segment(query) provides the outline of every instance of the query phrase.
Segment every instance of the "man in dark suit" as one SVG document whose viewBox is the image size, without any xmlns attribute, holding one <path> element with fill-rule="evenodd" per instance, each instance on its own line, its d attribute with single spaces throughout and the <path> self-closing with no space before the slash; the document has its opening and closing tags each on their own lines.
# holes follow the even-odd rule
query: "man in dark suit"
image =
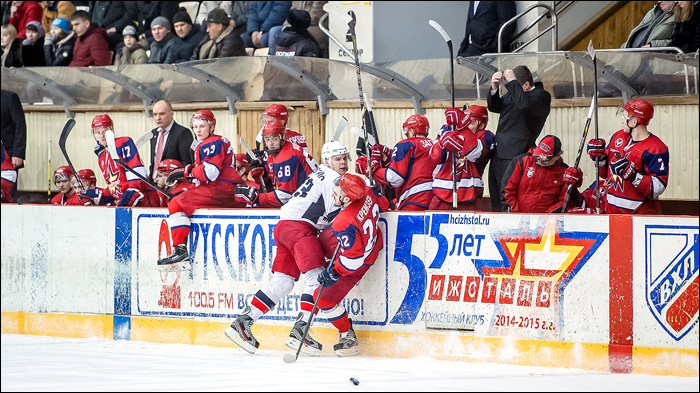
<svg viewBox="0 0 700 393">
<path fill-rule="evenodd" d="M 154 178 L 154 171 L 160 161 L 167 159 L 176 159 L 184 165 L 191 164 L 194 162 L 191 146 L 194 139 L 192 133 L 189 129 L 178 124 L 173 119 L 174 113 L 171 105 L 168 101 L 162 100 L 155 103 L 153 109 L 153 116 L 156 122 L 157 127 L 151 131 L 154 137 L 150 139 L 151 155 L 151 164 L 149 168 L 149 177 Z M 160 157 L 159 155 L 159 149 L 161 152 Z"/>
<path fill-rule="evenodd" d="M 464 38 L 459 48 L 458 55 L 464 57 L 481 55 L 485 53 L 496 53 L 498 50 L 497 38 L 500 27 L 507 21 L 516 15 L 516 6 L 515 1 L 470 1 L 469 6 Z M 509 47 L 510 42 L 515 29 L 514 23 L 504 29 L 502 37 L 502 44 L 503 52 L 510 52 Z"/>
<path fill-rule="evenodd" d="M 488 110 L 495 113 L 500 113 L 496 134 L 496 144 L 495 153 L 490 162 L 489 173 L 489 193 L 492 207 L 492 211 L 500 212 L 508 207 L 501 204 L 500 196 L 505 171 L 513 158 L 528 151 L 532 147 L 536 146 L 536 142 L 550 112 L 551 96 L 543 87 L 541 82 L 534 83 L 532 74 L 526 66 L 520 65 L 511 70 L 498 71 L 493 75 L 491 89 L 487 97 Z M 508 93 L 500 96 L 499 87 L 503 78 L 507 81 L 505 85 Z"/>
<path fill-rule="evenodd" d="M 26 149 L 26 125 L 25 116 L 19 96 L 14 92 L 6 90 L 1 90 L 1 103 L 2 107 L 1 116 L 1 136 L 2 142 L 7 153 L 11 158 L 12 163 L 15 169 L 23 168 Z"/>
</svg>

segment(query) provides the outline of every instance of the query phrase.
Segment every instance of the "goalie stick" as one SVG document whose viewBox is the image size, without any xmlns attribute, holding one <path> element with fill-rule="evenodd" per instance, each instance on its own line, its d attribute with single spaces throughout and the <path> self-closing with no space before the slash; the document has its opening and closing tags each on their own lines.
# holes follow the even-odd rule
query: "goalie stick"
<svg viewBox="0 0 700 393">
<path fill-rule="evenodd" d="M 85 191 L 84 185 L 81 180 L 77 175 L 77 171 L 75 169 L 67 153 L 66 147 L 66 143 L 68 136 L 77 122 L 73 119 L 69 119 L 64 126 L 59 139 L 59 147 L 63 155 L 66 160 L 69 167 L 74 175 L 74 176 L 81 191 Z M 94 201 L 91 199 L 89 199 L 91 205 L 94 205 Z"/>
<path fill-rule="evenodd" d="M 114 134 L 110 129 L 105 132 L 105 136 L 107 141 L 109 154 L 113 161 L 114 161 L 121 166 L 126 170 L 134 175 L 144 182 L 148 184 L 162 194 L 171 199 L 172 195 L 166 191 L 162 189 L 157 185 L 144 176 L 137 172 L 133 169 L 124 163 L 119 156 L 117 152 Z"/>
</svg>

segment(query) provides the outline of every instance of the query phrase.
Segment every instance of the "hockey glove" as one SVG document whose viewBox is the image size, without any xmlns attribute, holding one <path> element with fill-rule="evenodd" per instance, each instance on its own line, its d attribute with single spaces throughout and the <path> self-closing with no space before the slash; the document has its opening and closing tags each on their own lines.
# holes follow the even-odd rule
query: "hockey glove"
<svg viewBox="0 0 700 393">
<path fill-rule="evenodd" d="M 180 180 L 191 176 L 192 164 L 185 165 L 187 166 L 180 167 L 173 169 L 166 180 L 166 185 L 173 185 Z"/>
<path fill-rule="evenodd" d="M 629 161 L 626 157 L 610 163 L 610 171 L 611 173 L 620 177 L 626 181 L 632 181 L 635 179 L 637 171 L 634 162 Z"/>
<path fill-rule="evenodd" d="M 255 159 L 251 163 L 249 169 L 250 176 L 257 182 L 264 181 L 264 176 L 266 171 L 264 166 L 260 160 Z"/>
<path fill-rule="evenodd" d="M 94 153 L 99 157 L 101 154 L 105 149 L 106 148 L 99 143 L 98 142 L 94 148 Z"/>
<path fill-rule="evenodd" d="M 604 139 L 600 138 L 598 139 L 592 139 L 588 142 L 587 149 L 588 154 L 591 159 L 595 161 L 598 157 L 598 166 L 607 166 L 607 157 L 605 153 L 606 143 Z"/>
<path fill-rule="evenodd" d="M 466 116 L 463 110 L 457 107 L 446 108 L 445 113 L 446 123 L 454 129 L 460 130 L 464 128 L 463 125 Z"/>
<path fill-rule="evenodd" d="M 242 202 L 251 205 L 257 202 L 259 194 L 258 190 L 254 187 L 249 186 L 245 185 L 237 185 L 234 190 L 234 197 L 237 202 Z"/>
<path fill-rule="evenodd" d="M 86 190 L 80 191 L 79 196 L 79 200 L 83 202 L 85 204 L 90 204 L 89 199 L 91 199 L 96 203 L 94 204 L 99 204 L 102 194 L 100 190 L 96 189 L 88 189 Z"/>
<path fill-rule="evenodd" d="M 356 173 L 361 174 L 367 177 L 369 176 L 368 165 L 366 156 L 361 156 L 356 159 L 355 169 Z"/>
<path fill-rule="evenodd" d="M 565 184 L 569 184 L 578 189 L 582 184 L 583 178 L 583 173 L 580 168 L 568 167 L 564 172 L 563 177 L 563 181 Z"/>
<path fill-rule="evenodd" d="M 330 265 L 318 275 L 318 281 L 322 287 L 327 287 L 331 286 L 337 282 L 342 276 L 339 274 L 335 273 L 332 265 Z"/>
<path fill-rule="evenodd" d="M 439 137 L 438 142 L 441 148 L 449 152 L 458 152 L 462 150 L 464 146 L 464 137 L 458 133 L 454 131 L 450 131 L 444 133 Z"/>
<path fill-rule="evenodd" d="M 129 188 L 122 195 L 117 205 L 118 206 L 135 206 L 144 196 L 142 192 L 137 189 Z"/>
<path fill-rule="evenodd" d="M 371 147 L 371 161 L 377 161 L 382 167 L 386 167 L 391 163 L 392 150 L 386 146 L 378 144 Z"/>
</svg>

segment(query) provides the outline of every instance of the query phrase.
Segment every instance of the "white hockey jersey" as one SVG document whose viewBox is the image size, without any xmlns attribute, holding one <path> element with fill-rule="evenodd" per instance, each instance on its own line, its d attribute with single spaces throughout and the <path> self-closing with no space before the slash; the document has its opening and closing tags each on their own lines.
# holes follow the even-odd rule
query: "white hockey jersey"
<svg viewBox="0 0 700 393">
<path fill-rule="evenodd" d="M 318 230 L 323 230 L 331 226 L 331 223 L 340 211 L 340 207 L 335 206 L 332 196 L 335 180 L 341 176 L 338 173 L 324 165 L 319 165 L 317 169 L 309 175 L 305 182 L 296 190 L 289 201 L 280 208 L 280 220 L 305 221 L 315 226 Z"/>
</svg>

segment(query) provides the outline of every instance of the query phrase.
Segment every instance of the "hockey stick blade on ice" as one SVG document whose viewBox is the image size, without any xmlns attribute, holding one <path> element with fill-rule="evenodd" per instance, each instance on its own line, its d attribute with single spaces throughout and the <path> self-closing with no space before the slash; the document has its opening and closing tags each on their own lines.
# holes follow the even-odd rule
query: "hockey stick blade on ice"
<svg viewBox="0 0 700 393">
<path fill-rule="evenodd" d="M 110 129 L 105 132 L 106 142 L 107 140 L 109 154 L 113 161 L 114 161 L 121 166 L 126 170 L 134 175 L 144 182 L 152 187 L 162 194 L 171 199 L 172 195 L 164 190 L 144 176 L 137 172 L 133 169 L 127 165 L 123 161 L 119 156 L 117 152 L 114 134 Z"/>
<path fill-rule="evenodd" d="M 314 302 L 312 310 L 310 316 L 309 321 L 304 331 L 297 350 L 295 354 L 289 353 L 285 354 L 283 358 L 285 363 L 294 363 L 298 358 L 300 352 L 305 340 L 313 320 L 322 292 L 324 288 L 322 285 L 319 289 L 318 296 Z M 337 243 L 334 253 L 331 259 L 331 264 L 335 260 L 340 247 L 340 242 Z"/>
</svg>

